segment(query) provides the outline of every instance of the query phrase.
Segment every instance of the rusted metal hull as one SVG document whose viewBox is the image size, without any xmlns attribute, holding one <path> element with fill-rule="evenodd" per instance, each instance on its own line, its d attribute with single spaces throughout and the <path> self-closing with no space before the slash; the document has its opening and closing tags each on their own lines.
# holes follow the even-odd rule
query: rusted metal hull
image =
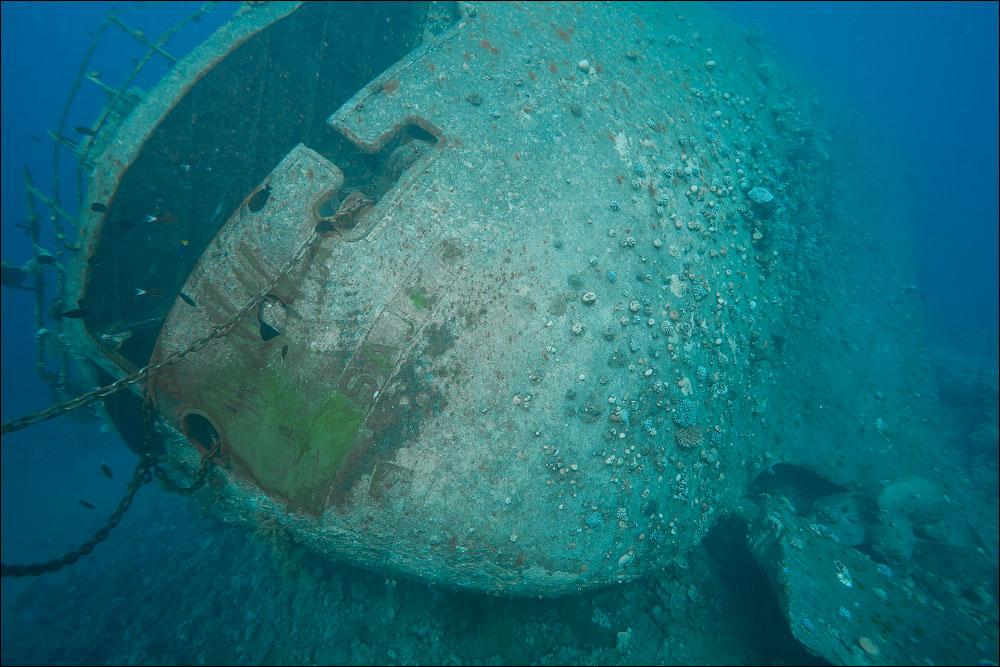
<svg viewBox="0 0 1000 667">
<path fill-rule="evenodd" d="M 228 521 L 275 522 L 316 551 L 372 567 L 463 587 L 506 593 L 554 595 L 629 580 L 663 567 L 698 543 L 719 518 L 740 505 L 750 480 L 773 462 L 770 449 L 847 482 L 864 474 L 820 449 L 781 447 L 761 435 L 768 406 L 788 388 L 777 366 L 790 316 L 781 289 L 787 268 L 777 250 L 785 208 L 755 214 L 749 185 L 776 181 L 751 164 L 799 143 L 775 118 L 754 115 L 747 84 L 760 70 L 736 27 L 714 22 L 711 61 L 676 39 L 651 40 L 649 31 L 668 34 L 677 23 L 677 6 L 518 5 L 463 6 L 437 33 L 418 19 L 387 36 L 368 26 L 389 47 L 367 50 L 370 75 L 353 74 L 336 4 L 273 5 L 247 14 L 201 50 L 143 103 L 98 163 L 89 197 L 109 209 L 90 218 L 71 292 L 90 310 L 75 331 L 77 351 L 112 376 L 167 359 L 252 305 L 229 332 L 157 374 L 150 386 L 167 439 L 166 464 L 177 478 L 193 478 L 202 455 L 219 440 L 218 469 L 199 499 Z M 806 209 L 811 175 L 788 172 L 780 195 Z M 705 7 L 684 6 L 684 26 L 710 20 Z M 161 286 L 164 297 L 137 299 L 133 290 Z M 141 249 L 139 263 L 120 256 L 120 248 Z"/>
</svg>

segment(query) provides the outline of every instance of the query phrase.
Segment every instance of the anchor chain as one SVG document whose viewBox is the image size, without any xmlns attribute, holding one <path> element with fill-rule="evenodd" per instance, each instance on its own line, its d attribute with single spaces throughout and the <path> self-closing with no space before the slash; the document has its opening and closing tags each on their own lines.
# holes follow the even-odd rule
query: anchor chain
<svg viewBox="0 0 1000 667">
<path fill-rule="evenodd" d="M 36 576 L 57 571 L 78 561 L 80 557 L 89 555 L 97 545 L 106 540 L 129 508 L 138 490 L 155 476 L 168 491 L 189 495 L 205 484 L 213 459 L 221 453 L 221 440 L 214 439 L 210 450 L 203 454 L 195 481 L 188 487 L 179 486 L 160 466 L 158 460 L 149 453 L 156 408 L 149 389 L 150 381 L 160 369 L 177 364 L 187 356 L 202 349 L 214 339 L 224 337 L 272 291 L 290 272 L 312 246 L 323 234 L 332 230 L 328 222 L 322 221 L 312 234 L 261 290 L 256 294 L 232 317 L 222 325 L 213 326 L 208 334 L 197 339 L 183 350 L 172 353 L 159 363 L 151 364 L 128 376 L 48 409 L 9 421 L 2 426 L 2 433 L 6 434 L 61 415 L 105 397 L 146 379 L 142 410 L 144 450 L 117 509 L 91 539 L 59 558 L 40 563 L 9 565 L 0 563 L 0 577 L 13 577 Z"/>
<path fill-rule="evenodd" d="M 315 232 L 281 268 L 277 274 L 232 317 L 223 324 L 212 327 L 209 333 L 195 340 L 185 349 L 171 353 L 161 362 L 149 365 L 108 385 L 96 389 L 44 410 L 14 419 L 4 423 L 0 434 L 6 434 L 20 430 L 28 426 L 57 417 L 106 397 L 150 377 L 155 372 L 178 363 L 190 354 L 204 349 L 212 340 L 223 337 L 235 328 L 241 320 L 255 308 L 259 303 L 292 269 L 324 231 L 328 231 L 330 227 L 320 224 Z"/>
<path fill-rule="evenodd" d="M 109 518 L 105 525 L 95 533 L 91 539 L 85 542 L 76 549 L 58 558 L 42 563 L 35 563 L 24 565 L 0 565 L 0 577 L 13 577 L 36 576 L 57 571 L 68 565 L 74 564 L 82 556 L 90 554 L 98 544 L 106 540 L 112 529 L 116 527 L 130 506 L 135 495 L 142 486 L 148 481 L 149 473 L 152 463 L 149 457 L 144 456 L 137 465 L 128 486 L 126 493 L 121 500 L 117 509 Z"/>
<path fill-rule="evenodd" d="M 203 455 L 196 481 L 189 487 L 181 487 L 168 478 L 156 460 L 148 455 L 142 456 L 129 482 L 127 489 L 116 510 L 102 527 L 88 540 L 75 549 L 58 558 L 40 563 L 8 565 L 0 563 L 0 577 L 13 577 L 36 576 L 57 571 L 68 565 L 76 563 L 80 557 L 89 555 L 97 545 L 106 540 L 114 528 L 118 526 L 125 513 L 129 509 L 136 494 L 143 485 L 150 481 L 154 475 L 164 483 L 168 490 L 185 495 L 190 494 L 202 486 L 207 478 L 211 460 L 221 451 L 221 445 L 217 440 L 212 449 Z"/>
</svg>

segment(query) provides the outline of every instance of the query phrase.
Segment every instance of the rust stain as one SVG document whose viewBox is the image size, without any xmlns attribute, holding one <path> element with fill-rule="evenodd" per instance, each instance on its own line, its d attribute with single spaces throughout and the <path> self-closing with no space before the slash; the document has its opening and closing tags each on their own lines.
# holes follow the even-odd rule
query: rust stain
<svg viewBox="0 0 1000 667">
<path fill-rule="evenodd" d="M 537 81 L 537 77 L 535 73 L 533 71 L 529 71 L 529 77 L 530 77 L 532 81 Z"/>
<path fill-rule="evenodd" d="M 553 74 L 556 74 L 558 70 L 557 66 L 554 62 L 550 62 L 549 65 L 550 72 Z"/>
<path fill-rule="evenodd" d="M 556 27 L 555 31 L 557 36 L 563 41 L 567 43 L 571 41 L 570 35 L 565 31 Z"/>
<path fill-rule="evenodd" d="M 480 46 L 485 49 L 495 54 L 497 54 L 501 51 L 492 45 L 488 39 L 484 38 L 480 42 Z"/>
<path fill-rule="evenodd" d="M 383 88 L 384 92 L 388 94 L 392 94 L 397 90 L 399 86 L 399 82 L 397 78 L 392 78 L 384 83 Z"/>
</svg>

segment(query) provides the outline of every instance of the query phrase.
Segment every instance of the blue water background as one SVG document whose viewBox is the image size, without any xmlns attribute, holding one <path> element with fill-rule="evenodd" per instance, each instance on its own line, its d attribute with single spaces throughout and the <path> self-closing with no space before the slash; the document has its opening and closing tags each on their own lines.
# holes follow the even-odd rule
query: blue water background
<svg viewBox="0 0 1000 667">
<path fill-rule="evenodd" d="M 897 171 L 904 178 L 904 192 L 886 191 L 886 197 L 903 197 L 910 203 L 922 295 L 931 345 L 968 347 L 993 357 L 997 356 L 998 276 L 998 3 L 719 2 L 709 3 L 741 25 L 760 24 L 780 54 L 818 88 L 826 103 L 853 109 L 864 125 L 856 128 L 858 137 L 870 137 L 887 152 L 866 156 L 886 173 L 888 185 Z"/>
<path fill-rule="evenodd" d="M 879 148 L 866 158 L 886 174 L 886 197 L 909 202 L 929 346 L 969 348 L 996 358 L 998 322 L 998 11 L 997 3 L 738 3 L 712 3 L 717 9 L 741 24 L 759 23 L 778 52 L 816 86 L 823 98 L 858 119 L 857 138 Z M 79 63 L 106 11 L 106 3 L 2 3 L 2 255 L 5 260 L 22 265 L 31 255 L 25 232 L 15 227 L 26 215 L 21 165 L 28 165 L 43 192 L 49 187 L 52 157 L 46 130 L 55 128 Z M 50 557 L 86 538 L 116 503 L 134 459 L 113 435 L 101 435 L 98 423 L 82 424 L 63 419 L 3 439 L 2 492 L 3 560 L 19 562 Z M 2 412 L 4 420 L 48 406 L 50 394 L 34 372 L 33 304 L 29 293 L 4 289 L 2 301 Z M 121 81 L 131 69 L 130 57 L 142 53 L 135 43 L 112 30 L 117 50 L 90 65 L 109 81 Z M 168 49 L 182 56 L 236 9 L 233 3 L 223 3 L 203 24 L 178 36 Z M 155 34 L 195 10 L 196 3 L 169 3 L 142 16 L 146 33 Z M 102 96 L 87 86 L 66 125 L 89 125 L 101 110 Z M 138 85 L 148 88 L 167 68 L 156 61 Z M 103 459 L 117 471 L 110 485 L 97 469 Z M 81 497 L 99 505 L 99 513 L 89 513 L 74 502 Z M 19 583 L 3 581 L 5 609 Z M 144 489 L 139 502 L 147 502 L 159 491 Z M 72 174 L 69 156 L 63 155 L 63 168 Z M 63 202 L 76 201 L 72 191 L 65 192 Z M 897 176 L 902 176 L 903 191 L 896 190 Z M 100 546 L 92 559 L 102 559 Z"/>
<path fill-rule="evenodd" d="M 27 166 L 39 190 L 50 193 L 53 173 L 52 143 L 45 131 L 56 129 L 68 94 L 87 49 L 110 9 L 109 2 L 4 2 L 0 8 L 0 73 L 2 132 L 2 224 L 0 228 L 3 260 L 22 266 L 31 256 L 31 245 L 25 231 L 16 227 L 27 215 L 22 166 Z M 3 563 L 37 562 L 62 555 L 91 537 L 118 504 L 136 460 L 113 432 L 103 433 L 99 422 L 83 423 L 64 417 L 3 437 L 0 539 Z M 2 302 L 2 382 L 0 400 L 3 421 L 48 407 L 53 402 L 49 390 L 35 371 L 34 298 L 31 292 L 4 288 Z M 86 71 L 100 71 L 101 79 L 112 85 L 125 80 L 133 69 L 132 57 L 142 58 L 147 50 L 115 27 L 108 30 Z M 126 23 L 154 37 L 195 12 L 202 3 L 170 2 L 157 6 L 144 6 L 140 13 L 121 15 Z M 191 51 L 232 15 L 239 3 L 221 2 L 216 10 L 175 35 L 165 50 L 179 59 Z M 103 108 L 105 94 L 89 82 L 80 89 L 64 129 L 65 137 L 80 139 L 73 126 L 92 126 Z M 76 168 L 68 151 L 61 151 L 62 205 L 75 211 Z M 164 58 L 154 57 L 132 85 L 149 91 L 169 68 Z M 21 580 L 3 579 L 1 600 L 4 616 L 32 578 Z M 165 502 L 164 493 L 149 484 L 139 495 L 147 506 Z M 118 538 L 128 534 L 138 519 L 127 515 L 118 530 Z M 82 568 L 101 568 L 103 544 Z M 56 243 L 45 219 L 42 245 L 52 249 Z M 98 467 L 105 461 L 115 473 L 108 481 Z M 98 507 L 93 512 L 76 503 L 79 498 Z M 120 11 L 139 3 L 114 3 Z M 55 282 L 52 271 L 45 276 L 50 289 Z M 47 216 L 47 207 L 39 205 L 40 215 Z M 164 517 L 164 526 L 178 519 Z"/>
</svg>

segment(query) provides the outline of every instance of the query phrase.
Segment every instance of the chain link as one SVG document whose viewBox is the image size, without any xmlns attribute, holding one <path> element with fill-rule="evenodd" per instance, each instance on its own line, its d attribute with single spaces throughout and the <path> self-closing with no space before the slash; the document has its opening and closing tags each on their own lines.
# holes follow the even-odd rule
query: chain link
<svg viewBox="0 0 1000 667">
<path fill-rule="evenodd" d="M 167 491 L 173 492 L 183 495 L 189 495 L 203 486 L 207 478 L 210 465 L 215 458 L 221 454 L 221 441 L 217 439 L 213 443 L 212 449 L 204 453 L 201 459 L 199 471 L 194 482 L 189 487 L 182 487 L 168 477 L 166 471 L 159 467 L 158 463 L 153 467 L 152 472 L 163 484 Z"/>
<path fill-rule="evenodd" d="M 127 489 L 116 510 L 109 518 L 103 527 L 96 532 L 92 538 L 61 557 L 42 563 L 35 563 L 24 565 L 14 565 L 0 564 L 0 577 L 13 577 L 36 576 L 57 571 L 68 565 L 76 563 L 81 556 L 89 555 L 97 545 L 106 540 L 114 528 L 118 526 L 125 513 L 129 509 L 136 494 L 143 485 L 150 481 L 154 475 L 163 482 L 167 490 L 184 495 L 189 495 L 201 487 L 207 479 L 212 459 L 221 452 L 221 444 L 216 440 L 213 449 L 203 455 L 197 477 L 190 487 L 182 487 L 172 480 L 168 478 L 156 460 L 146 454 L 141 458 L 129 482 Z"/>
<path fill-rule="evenodd" d="M 15 419 L 3 424 L 2 434 L 19 430 L 36 423 L 57 417 L 147 379 L 142 408 L 144 451 L 128 484 L 126 492 L 115 511 L 93 537 L 75 550 L 47 562 L 22 565 L 0 564 L 0 577 L 13 577 L 36 576 L 57 571 L 78 561 L 81 556 L 89 555 L 97 545 L 106 540 L 129 508 L 138 490 L 155 476 L 168 491 L 189 495 L 203 486 L 208 477 L 212 461 L 221 454 L 221 440 L 214 439 L 210 450 L 203 454 L 195 481 L 188 487 L 179 486 L 159 465 L 159 461 L 149 453 L 155 415 L 155 407 L 148 380 L 160 369 L 177 364 L 188 355 L 202 349 L 212 340 L 226 336 L 285 277 L 329 227 L 321 225 L 313 233 L 260 291 L 255 295 L 225 324 L 213 326 L 210 333 L 197 339 L 182 351 L 172 353 L 159 363 L 149 365 L 126 377 L 43 411 Z"/>
<path fill-rule="evenodd" d="M 57 571 L 67 565 L 73 564 L 82 556 L 90 554 L 98 544 L 106 540 L 112 529 L 119 524 L 124 514 L 130 506 L 135 495 L 148 479 L 150 469 L 152 465 L 152 459 L 144 456 L 138 464 L 128 485 L 126 493 L 120 502 L 118 508 L 109 518 L 105 525 L 89 540 L 81 545 L 75 550 L 67 553 L 60 558 L 54 559 L 47 562 L 24 565 L 0 565 L 0 577 L 13 577 L 36 576 Z"/>
<path fill-rule="evenodd" d="M 39 412 L 13 419 L 3 424 L 0 433 L 6 434 L 20 430 L 28 426 L 57 417 L 106 397 L 141 381 L 163 368 L 175 365 L 190 354 L 204 349 L 212 340 L 223 337 L 235 328 L 239 323 L 292 269 L 321 235 L 321 231 L 314 231 L 310 237 L 259 292 L 250 298 L 237 314 L 221 325 L 213 326 L 209 333 L 197 339 L 183 350 L 174 352 L 158 363 L 149 365 L 108 385 L 101 387 Z"/>
</svg>

